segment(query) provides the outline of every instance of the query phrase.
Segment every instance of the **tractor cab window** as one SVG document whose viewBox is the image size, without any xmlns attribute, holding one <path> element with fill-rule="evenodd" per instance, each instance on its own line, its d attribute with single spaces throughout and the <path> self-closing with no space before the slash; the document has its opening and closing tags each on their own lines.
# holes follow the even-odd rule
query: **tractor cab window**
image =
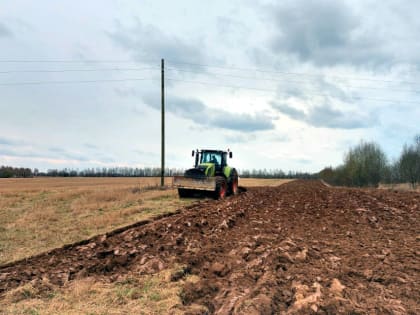
<svg viewBox="0 0 420 315">
<path fill-rule="evenodd" d="M 220 153 L 212 152 L 203 152 L 202 154 L 200 163 L 212 163 L 216 165 L 221 165 L 222 161 L 222 157 Z"/>
</svg>

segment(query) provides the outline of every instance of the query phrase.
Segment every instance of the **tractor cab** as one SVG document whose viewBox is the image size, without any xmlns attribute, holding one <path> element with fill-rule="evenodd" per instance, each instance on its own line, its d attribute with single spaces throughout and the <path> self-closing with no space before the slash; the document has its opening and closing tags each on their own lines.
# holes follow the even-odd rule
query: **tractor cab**
<svg viewBox="0 0 420 315">
<path fill-rule="evenodd" d="M 203 150 L 199 151 L 192 151 L 192 156 L 195 156 L 195 168 L 201 168 L 205 167 L 214 166 L 216 172 L 221 172 L 227 165 L 227 160 L 228 154 L 231 159 L 232 157 L 232 151 L 210 150 Z"/>
<path fill-rule="evenodd" d="M 198 167 L 199 165 L 206 164 L 212 164 L 214 165 L 216 169 L 223 169 L 227 164 L 227 160 L 228 152 L 225 151 L 207 150 L 203 150 L 201 151 L 195 151 L 196 155 L 196 160 L 195 167 Z M 230 157 L 232 157 L 232 152 L 229 152 L 230 153 Z M 193 154 L 194 156 L 194 152 L 193 150 Z"/>
</svg>

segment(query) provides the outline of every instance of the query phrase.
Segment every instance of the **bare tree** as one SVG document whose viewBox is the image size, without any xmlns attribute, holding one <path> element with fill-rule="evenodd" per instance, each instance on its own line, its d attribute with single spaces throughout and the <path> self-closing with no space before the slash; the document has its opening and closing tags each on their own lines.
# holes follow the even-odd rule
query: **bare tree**
<svg viewBox="0 0 420 315">
<path fill-rule="evenodd" d="M 382 150 L 379 145 L 373 142 L 367 143 L 362 141 L 359 145 L 349 150 L 345 157 L 343 173 L 344 180 L 344 184 L 352 186 L 377 186 L 382 179 L 383 179 L 386 172 L 387 163 L 387 159 L 384 152 Z"/>
<path fill-rule="evenodd" d="M 401 177 L 402 180 L 408 182 L 415 188 L 420 181 L 420 135 L 416 135 L 414 139 L 414 144 L 409 146 L 405 145 L 401 154 L 398 164 Z"/>
</svg>

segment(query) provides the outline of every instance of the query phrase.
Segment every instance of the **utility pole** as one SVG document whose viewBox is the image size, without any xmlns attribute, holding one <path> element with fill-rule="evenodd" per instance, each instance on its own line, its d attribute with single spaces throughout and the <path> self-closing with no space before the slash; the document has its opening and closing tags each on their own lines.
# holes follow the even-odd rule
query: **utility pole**
<svg viewBox="0 0 420 315">
<path fill-rule="evenodd" d="M 164 86 L 164 59 L 161 59 L 161 187 L 164 187 L 165 157 L 165 107 Z"/>
</svg>

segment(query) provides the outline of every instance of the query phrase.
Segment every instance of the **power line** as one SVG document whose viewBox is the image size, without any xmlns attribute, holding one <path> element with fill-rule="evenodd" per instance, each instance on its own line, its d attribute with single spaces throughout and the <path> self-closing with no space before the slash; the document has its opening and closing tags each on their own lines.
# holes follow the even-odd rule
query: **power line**
<svg viewBox="0 0 420 315">
<path fill-rule="evenodd" d="M 4 60 L 0 60 L 0 63 L 135 63 L 156 62 L 157 65 L 159 60 L 145 60 L 141 61 L 127 60 L 96 60 L 92 59 L 88 60 L 77 60 L 67 59 L 69 60 L 64 59 L 62 60 L 58 59 L 52 60 L 54 59 L 48 60 L 50 59 L 38 59 L 40 60 L 32 59 L 27 60 L 23 59 L 2 59 Z"/>
<path fill-rule="evenodd" d="M 235 85 L 226 85 L 215 83 L 210 82 L 192 81 L 179 79 L 169 78 L 165 78 L 168 80 L 172 81 L 176 81 L 194 84 L 213 86 L 223 87 L 228 88 L 243 89 L 250 90 L 254 90 L 266 92 L 279 92 L 278 90 L 270 89 L 263 89 L 259 88 L 247 87 Z M 399 100 L 381 99 L 364 97 L 354 96 L 356 97 L 351 97 L 352 99 L 363 100 L 378 101 L 383 102 L 396 103 L 403 102 Z M 319 93 L 303 93 L 306 95 L 312 96 L 316 96 L 331 97 L 331 95 Z M 420 101 L 403 101 L 406 103 L 420 104 Z"/>
<path fill-rule="evenodd" d="M 61 84 L 97 83 L 118 82 L 138 81 L 153 80 L 160 80 L 156 78 L 126 78 L 122 79 L 89 80 L 47 81 L 12 82 L 8 83 L 0 83 L 0 86 L 13 86 L 36 85 Z M 166 78 L 170 81 L 175 81 L 193 84 L 205 85 L 229 88 L 250 90 L 268 92 L 278 92 L 278 90 L 234 85 L 228 85 L 209 82 L 195 81 L 172 78 Z M 113 68 L 111 69 L 86 69 L 42 70 L 24 70 L 27 71 L 55 71 L 59 72 L 76 71 L 98 71 L 129 70 L 127 69 Z M 363 97 L 352 97 L 352 99 L 377 101 L 397 103 L 395 102 L 402 102 L 398 100 L 382 99 Z M 319 93 L 304 93 L 308 95 L 327 97 L 331 97 L 331 95 Z M 129 69 L 135 71 L 140 70 L 157 69 L 150 67 L 149 68 L 133 69 Z M 410 103 L 419 104 L 419 101 L 403 101 L 406 103 Z M 224 74 L 215 74 L 218 75 L 224 75 L 233 77 L 237 77 L 239 76 Z M 175 70 L 190 71 L 183 69 L 177 69 Z M 260 70 L 265 72 L 274 72 L 272 71 Z M 247 78 L 248 79 L 258 79 L 256 78 Z M 203 67 L 208 65 L 199 65 Z M 253 69 L 253 71 L 259 71 L 259 70 Z M 411 92 L 420 92 L 414 90 Z M 8 71 L 0 72 L 1 73 L 5 73 Z M 27 62 L 35 62 L 31 61 L 27 60 Z M 273 79 L 266 79 L 271 80 L 276 81 Z M 44 62 L 50 62 L 49 60 Z"/>
<path fill-rule="evenodd" d="M 357 77 L 342 75 L 337 75 L 314 73 L 305 73 L 281 71 L 258 68 L 251 68 L 232 66 L 225 66 L 194 63 L 185 62 L 169 60 L 169 63 L 173 64 L 186 65 L 205 68 L 215 68 L 231 70 L 248 71 L 266 73 L 286 75 L 303 76 L 327 77 L 350 80 L 356 80 L 376 82 L 389 83 L 405 84 L 418 85 L 420 82 L 391 80 L 385 80 L 362 77 Z M 40 60 L 32 59 L 5 59 L 0 61 L 0 63 L 131 63 L 135 64 L 149 62 L 155 62 L 158 67 L 158 60 L 144 60 L 140 61 L 130 60 L 101 60 L 89 59 L 85 60 L 59 59 L 38 59 Z"/>
<path fill-rule="evenodd" d="M 216 68 L 232 70 L 247 71 L 266 73 L 278 74 L 285 75 L 308 76 L 321 77 L 329 77 L 341 79 L 367 81 L 388 83 L 409 84 L 418 85 L 419 82 L 408 81 L 388 80 L 375 79 L 362 77 L 357 77 L 341 75 L 335 75 L 315 73 L 309 73 L 289 72 L 273 70 L 254 68 L 248 68 L 225 66 L 221 66 L 211 65 L 192 63 L 181 62 L 169 61 L 173 64 L 178 64 L 187 65 L 206 68 L 206 67 L 211 68 Z"/>
<path fill-rule="evenodd" d="M 58 81 L 38 81 L 22 82 L 0 83 L 0 86 L 18 86 L 37 85 L 60 84 L 72 84 L 95 83 L 125 82 L 133 81 L 160 80 L 157 78 L 125 78 L 123 79 L 95 80 L 80 80 Z M 235 85 L 230 85 L 220 84 L 209 82 L 195 81 L 185 80 L 173 78 L 165 78 L 169 81 L 175 81 L 193 84 L 197 84 L 202 85 L 223 87 L 227 88 L 242 89 L 258 91 L 267 92 L 279 92 L 278 90 L 270 89 L 264 89 L 260 88 L 250 87 Z M 397 103 L 402 102 L 398 100 L 382 99 L 364 97 L 360 97 L 356 96 L 351 99 L 376 101 L 392 103 Z M 331 95 L 319 93 L 305 93 L 305 95 L 327 97 L 331 97 Z M 406 103 L 410 103 L 419 104 L 420 101 L 403 101 Z"/>
<path fill-rule="evenodd" d="M 215 76 L 222 76 L 236 78 L 253 80 L 257 80 L 277 82 L 282 82 L 284 81 L 296 83 L 308 83 L 308 81 L 291 80 L 287 78 L 261 78 L 241 76 L 221 73 L 208 72 L 204 73 L 197 71 L 184 69 L 174 68 L 167 68 L 168 70 L 184 72 L 192 73 L 209 74 Z M 360 89 L 383 90 L 385 90 L 383 89 L 394 91 L 407 92 L 416 93 L 420 93 L 420 90 L 408 89 L 402 89 L 386 87 L 373 87 L 355 86 L 347 85 L 345 86 L 349 88 Z M 416 84 L 420 84 L 420 81 L 419 83 Z"/>
<path fill-rule="evenodd" d="M 120 79 L 98 80 L 82 80 L 60 81 L 38 81 L 22 82 L 0 83 L 0 86 L 15 86 L 34 85 L 38 85 L 59 84 L 68 84 L 89 83 L 99 83 L 116 82 L 137 81 L 154 80 L 158 80 L 160 79 L 150 78 L 128 78 L 124 79 Z"/>
<path fill-rule="evenodd" d="M 149 67 L 147 68 L 120 68 L 98 69 L 70 69 L 48 70 L 18 70 L 4 71 L 0 71 L 0 74 L 21 73 L 51 73 L 72 72 L 98 72 L 119 71 L 138 71 L 151 70 L 155 70 L 159 68 L 157 67 Z"/>
<path fill-rule="evenodd" d="M 251 87 L 247 87 L 234 85 L 226 85 L 208 82 L 194 81 L 180 79 L 170 78 L 166 78 L 167 80 L 172 81 L 176 81 L 188 83 L 204 85 L 215 86 L 230 88 L 246 89 L 251 90 L 263 91 L 270 92 L 277 92 L 277 90 L 269 89 L 264 89 Z"/>
<path fill-rule="evenodd" d="M 76 72 L 97 72 L 120 71 L 136 71 L 153 70 L 157 70 L 159 67 L 148 67 L 146 68 L 119 68 L 97 69 L 70 69 L 48 70 L 22 70 L 0 71 L 0 74 L 23 73 L 53 73 Z M 242 76 L 220 73 L 209 72 L 205 73 L 215 76 L 222 76 L 236 78 L 254 80 L 259 80 L 277 82 L 281 82 L 287 80 L 287 82 L 300 83 L 307 83 L 308 81 L 291 80 L 286 78 L 259 78 Z M 374 87 L 352 86 L 346 86 L 346 87 L 358 89 L 384 90 L 383 89 L 395 91 L 416 93 L 420 93 L 420 90 L 400 89 L 385 87 Z M 176 68 L 167 68 L 167 70 L 183 72 L 194 73 L 202 73 L 201 71 Z"/>
</svg>

